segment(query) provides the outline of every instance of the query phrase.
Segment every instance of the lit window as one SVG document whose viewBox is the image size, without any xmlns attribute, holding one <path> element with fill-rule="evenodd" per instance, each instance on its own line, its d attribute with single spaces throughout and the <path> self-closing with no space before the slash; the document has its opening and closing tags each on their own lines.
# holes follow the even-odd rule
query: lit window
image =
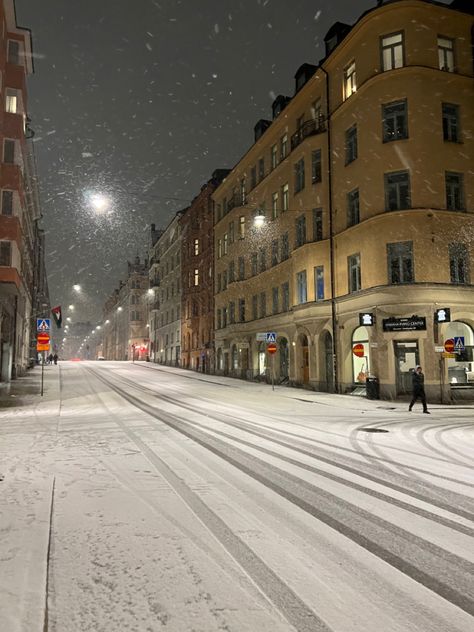
<svg viewBox="0 0 474 632">
<path fill-rule="evenodd" d="M 438 40 L 438 51 L 439 69 L 445 71 L 450 72 L 454 72 L 455 69 L 454 64 L 454 40 L 440 36 L 439 35 Z"/>
<path fill-rule="evenodd" d="M 278 192 L 276 192 L 272 194 L 272 219 L 276 219 L 278 215 Z"/>
<path fill-rule="evenodd" d="M 289 209 L 289 187 L 287 183 L 282 186 L 282 211 L 285 211 Z"/>
<path fill-rule="evenodd" d="M 355 254 L 348 257 L 348 289 L 350 293 L 355 292 L 361 289 L 361 275 L 360 254 Z"/>
<path fill-rule="evenodd" d="M 352 94 L 356 92 L 357 88 L 356 81 L 356 68 L 354 60 L 348 65 L 344 71 L 344 97 L 345 99 L 349 98 Z"/>
<path fill-rule="evenodd" d="M 194 286 L 198 286 L 199 284 L 199 271 L 198 269 L 194 269 Z"/>
<path fill-rule="evenodd" d="M 271 168 L 274 169 L 278 164 L 278 148 L 276 144 L 271 147 Z"/>
<path fill-rule="evenodd" d="M 6 89 L 6 111 L 10 113 L 18 113 L 18 100 L 17 91 L 10 89 Z"/>
<path fill-rule="evenodd" d="M 194 253 L 196 256 L 199 255 L 199 239 L 195 238 L 197 239 L 194 239 Z"/>
<path fill-rule="evenodd" d="M 307 283 L 306 270 L 296 273 L 297 300 L 298 304 L 307 303 Z"/>
<path fill-rule="evenodd" d="M 282 160 L 287 157 L 288 151 L 288 136 L 286 133 L 280 140 L 280 159 Z"/>
<path fill-rule="evenodd" d="M 403 33 L 394 33 L 396 34 L 389 35 L 382 38 L 381 43 L 382 66 L 383 72 L 404 66 L 404 50 Z"/>
</svg>

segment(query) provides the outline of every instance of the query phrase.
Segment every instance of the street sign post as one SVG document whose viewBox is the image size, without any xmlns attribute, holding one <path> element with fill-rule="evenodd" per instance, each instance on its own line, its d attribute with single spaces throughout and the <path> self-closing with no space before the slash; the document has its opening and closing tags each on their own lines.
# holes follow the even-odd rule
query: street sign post
<svg viewBox="0 0 474 632">
<path fill-rule="evenodd" d="M 269 343 L 274 343 L 276 342 L 276 338 L 277 336 L 275 332 L 266 332 L 266 342 Z"/>
<path fill-rule="evenodd" d="M 465 350 L 465 339 L 463 336 L 459 336 L 454 338 L 454 349 L 456 353 L 460 353 L 460 352 Z"/>
<path fill-rule="evenodd" d="M 50 337 L 49 333 L 38 333 L 37 336 L 37 344 L 40 345 L 49 345 L 50 341 Z"/>
<path fill-rule="evenodd" d="M 275 355 L 277 351 L 277 346 L 275 342 L 270 342 L 267 346 L 267 352 L 271 355 L 272 363 L 271 371 L 272 373 L 272 389 L 274 392 L 274 376 L 275 372 L 274 361 Z"/>
</svg>

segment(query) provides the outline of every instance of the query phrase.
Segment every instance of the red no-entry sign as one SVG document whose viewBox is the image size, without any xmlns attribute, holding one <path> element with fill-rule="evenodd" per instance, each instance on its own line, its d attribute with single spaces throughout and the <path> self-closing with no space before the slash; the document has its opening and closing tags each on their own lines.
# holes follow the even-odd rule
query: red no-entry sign
<svg viewBox="0 0 474 632">
<path fill-rule="evenodd" d="M 49 344 L 50 340 L 50 335 L 47 333 L 38 333 L 37 336 L 37 343 L 42 345 Z"/>
<path fill-rule="evenodd" d="M 447 339 L 444 344 L 444 348 L 447 353 L 453 353 L 455 348 L 455 343 L 454 339 Z"/>
<path fill-rule="evenodd" d="M 277 345 L 274 343 L 269 343 L 267 346 L 267 352 L 270 354 L 275 354 L 277 351 Z"/>
<path fill-rule="evenodd" d="M 353 354 L 358 357 L 364 357 L 365 353 L 364 352 L 364 346 L 362 343 L 358 343 L 354 345 L 352 349 Z"/>
</svg>

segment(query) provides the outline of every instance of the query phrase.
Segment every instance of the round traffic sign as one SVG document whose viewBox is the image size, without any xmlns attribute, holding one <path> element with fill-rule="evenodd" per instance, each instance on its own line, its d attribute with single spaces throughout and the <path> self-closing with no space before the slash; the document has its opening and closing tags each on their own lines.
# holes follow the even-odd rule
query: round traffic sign
<svg viewBox="0 0 474 632">
<path fill-rule="evenodd" d="M 447 339 L 444 343 L 444 348 L 447 353 L 453 353 L 455 348 L 455 344 L 454 339 Z"/>
<path fill-rule="evenodd" d="M 269 354 L 273 354 L 277 352 L 277 345 L 274 343 L 269 343 L 267 346 L 267 351 Z"/>
<path fill-rule="evenodd" d="M 47 333 L 38 333 L 37 336 L 37 343 L 40 344 L 48 344 L 50 340 L 50 335 Z"/>
<path fill-rule="evenodd" d="M 364 357 L 365 353 L 364 350 L 364 346 L 362 343 L 358 343 L 354 345 L 352 349 L 353 354 L 358 357 Z"/>
</svg>

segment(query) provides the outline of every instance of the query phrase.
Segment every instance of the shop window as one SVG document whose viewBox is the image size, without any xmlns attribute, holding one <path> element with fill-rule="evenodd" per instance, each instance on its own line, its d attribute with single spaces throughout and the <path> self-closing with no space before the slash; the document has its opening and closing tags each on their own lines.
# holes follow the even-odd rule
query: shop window
<svg viewBox="0 0 474 632">
<path fill-rule="evenodd" d="M 351 353 L 352 359 L 352 365 L 353 383 L 365 384 L 366 377 L 368 377 L 370 370 L 370 354 L 369 337 L 367 327 L 361 326 L 354 330 L 352 337 L 352 347 L 356 344 L 362 344 L 364 348 L 364 353 L 363 357 L 358 357 Z"/>
<path fill-rule="evenodd" d="M 445 332 L 443 334 L 443 339 L 452 339 L 459 343 L 463 342 L 463 348 L 456 353 L 454 358 L 447 359 L 448 375 L 449 382 L 453 387 L 457 384 L 469 384 L 474 387 L 474 333 L 472 327 L 465 323 L 458 321 L 453 321 L 447 325 Z"/>
</svg>

